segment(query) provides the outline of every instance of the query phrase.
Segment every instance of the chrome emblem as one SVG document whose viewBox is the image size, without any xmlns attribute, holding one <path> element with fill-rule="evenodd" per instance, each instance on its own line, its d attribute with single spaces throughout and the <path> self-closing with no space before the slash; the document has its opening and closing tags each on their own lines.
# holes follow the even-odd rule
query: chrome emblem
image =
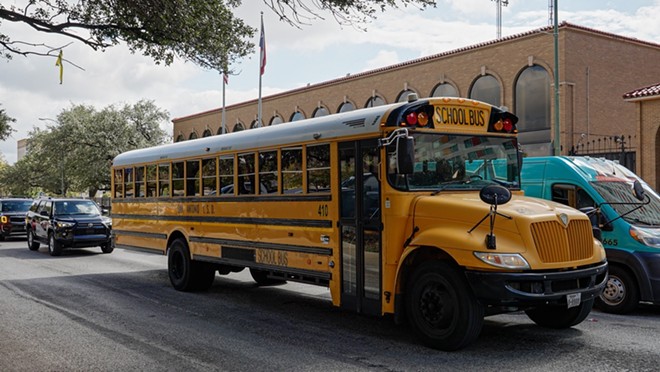
<svg viewBox="0 0 660 372">
<path fill-rule="evenodd" d="M 561 222 L 565 228 L 568 226 L 569 219 L 567 215 L 563 213 L 562 213 L 558 215 Z"/>
<path fill-rule="evenodd" d="M 90 228 L 94 226 L 94 224 L 92 223 L 88 223 L 87 227 L 88 226 Z"/>
</svg>

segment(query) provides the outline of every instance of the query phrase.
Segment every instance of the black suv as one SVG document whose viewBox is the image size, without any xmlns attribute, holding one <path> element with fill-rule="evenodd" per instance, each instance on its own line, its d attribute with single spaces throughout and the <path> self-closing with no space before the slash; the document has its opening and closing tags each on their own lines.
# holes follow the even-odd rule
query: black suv
<svg viewBox="0 0 660 372">
<path fill-rule="evenodd" d="M 25 216 L 32 203 L 32 199 L 24 198 L 2 198 L 0 201 L 0 242 L 11 235 L 25 235 Z"/>
<path fill-rule="evenodd" d="M 111 219 L 103 215 L 100 208 L 94 201 L 86 199 L 52 198 L 44 198 L 34 201 L 25 218 L 28 246 L 30 250 L 38 250 L 41 242 L 48 245 L 50 255 L 59 256 L 64 248 L 80 248 L 100 246 L 103 253 L 111 253 L 114 248 L 111 227 Z"/>
</svg>

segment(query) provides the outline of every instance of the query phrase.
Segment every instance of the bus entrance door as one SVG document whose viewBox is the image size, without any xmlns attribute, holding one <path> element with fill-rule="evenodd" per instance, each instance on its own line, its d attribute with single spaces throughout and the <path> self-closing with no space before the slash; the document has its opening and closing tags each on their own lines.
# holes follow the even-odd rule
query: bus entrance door
<svg viewBox="0 0 660 372">
<path fill-rule="evenodd" d="M 352 311 L 377 315 L 381 315 L 381 264 L 381 236 L 380 183 L 377 170 L 380 162 L 379 150 L 376 140 L 365 140 L 339 143 L 340 179 L 341 183 L 340 200 L 340 216 L 342 260 L 342 285 L 341 306 Z"/>
</svg>

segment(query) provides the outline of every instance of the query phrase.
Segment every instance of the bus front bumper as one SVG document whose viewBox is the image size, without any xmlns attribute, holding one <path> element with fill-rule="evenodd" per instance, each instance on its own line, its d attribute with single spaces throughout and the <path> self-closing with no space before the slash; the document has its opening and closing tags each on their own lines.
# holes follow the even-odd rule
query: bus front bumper
<svg viewBox="0 0 660 372">
<path fill-rule="evenodd" d="M 607 262 L 603 262 L 594 266 L 559 272 L 534 272 L 514 273 L 471 271 L 464 272 L 477 298 L 486 305 L 514 307 L 531 307 L 541 305 L 567 305 L 567 298 L 579 293 L 582 301 L 590 300 L 600 295 L 607 283 Z"/>
</svg>

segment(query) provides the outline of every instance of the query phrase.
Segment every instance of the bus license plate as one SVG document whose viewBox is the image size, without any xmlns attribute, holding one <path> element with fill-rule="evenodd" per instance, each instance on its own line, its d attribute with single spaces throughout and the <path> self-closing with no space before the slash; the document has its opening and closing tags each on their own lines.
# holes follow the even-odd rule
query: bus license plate
<svg viewBox="0 0 660 372">
<path fill-rule="evenodd" d="M 576 293 L 572 294 L 568 294 L 567 297 L 567 308 L 570 308 L 579 306 L 581 302 L 581 293 Z"/>
</svg>

